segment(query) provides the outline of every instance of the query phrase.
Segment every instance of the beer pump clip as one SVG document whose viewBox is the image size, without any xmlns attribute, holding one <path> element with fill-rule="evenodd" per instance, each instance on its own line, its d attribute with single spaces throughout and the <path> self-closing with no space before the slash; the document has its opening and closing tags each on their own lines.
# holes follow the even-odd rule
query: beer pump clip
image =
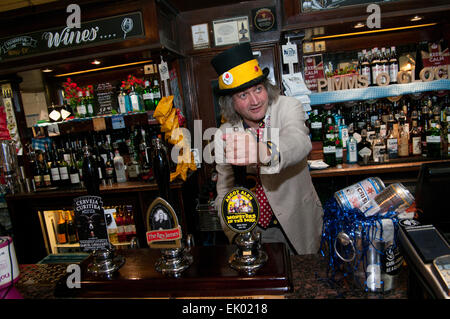
<svg viewBox="0 0 450 319">
<path fill-rule="evenodd" d="M 256 226 L 260 217 L 260 210 L 258 202 L 255 196 L 251 191 L 244 187 L 245 172 L 246 166 L 233 166 L 235 177 L 236 184 L 241 186 L 232 188 L 224 197 L 221 204 L 221 212 L 225 225 L 230 229 L 239 234 L 236 236 L 235 243 L 238 248 L 229 258 L 229 263 L 232 268 L 249 276 L 253 276 L 267 261 L 268 257 L 266 253 L 261 248 L 261 233 L 251 232 Z"/>
<path fill-rule="evenodd" d="M 94 275 L 109 278 L 122 267 L 125 262 L 125 258 L 120 255 L 115 255 L 115 247 L 110 243 L 107 228 L 107 221 L 103 207 L 102 197 L 89 195 L 75 198 L 73 201 L 73 205 L 75 216 L 75 220 L 81 251 L 91 252 L 92 256 L 92 261 L 87 267 L 87 272 Z"/>
<path fill-rule="evenodd" d="M 155 267 L 157 271 L 169 276 L 177 277 L 193 263 L 193 258 L 190 253 L 191 243 L 191 236 L 187 236 L 185 245 L 182 240 L 182 232 L 175 211 L 167 201 L 158 196 L 147 210 L 147 228 L 148 230 L 146 234 L 147 242 L 150 248 L 157 248 L 161 249 L 162 256 L 156 262 Z"/>
</svg>

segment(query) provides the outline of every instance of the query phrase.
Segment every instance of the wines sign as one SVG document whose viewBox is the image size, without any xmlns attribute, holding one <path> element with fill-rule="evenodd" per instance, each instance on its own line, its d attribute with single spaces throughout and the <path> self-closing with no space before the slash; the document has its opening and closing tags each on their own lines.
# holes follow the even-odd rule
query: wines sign
<svg viewBox="0 0 450 319">
<path fill-rule="evenodd" d="M 144 32 L 142 20 L 142 16 L 140 12 L 136 12 L 127 14 L 81 23 L 79 28 L 68 26 L 38 31 L 18 36 L 0 39 L 0 62 L 8 60 L 17 59 L 30 56 L 44 54 L 62 50 L 87 47 L 102 44 L 125 41 L 130 38 L 140 37 L 144 37 Z"/>
</svg>

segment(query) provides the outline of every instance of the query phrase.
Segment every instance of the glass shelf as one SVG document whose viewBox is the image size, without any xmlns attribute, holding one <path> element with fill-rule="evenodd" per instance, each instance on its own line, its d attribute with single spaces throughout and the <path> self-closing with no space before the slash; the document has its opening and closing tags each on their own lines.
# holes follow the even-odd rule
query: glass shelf
<svg viewBox="0 0 450 319">
<path fill-rule="evenodd" d="M 312 93 L 309 97 L 311 101 L 310 105 L 318 105 L 336 103 L 346 102 L 350 101 L 369 100 L 402 95 L 409 94 L 413 94 L 431 91 L 450 90 L 450 80 L 445 79 L 427 82 L 417 82 L 402 84 L 397 84 L 385 86 L 384 87 L 378 86 L 364 88 L 324 92 L 318 93 Z"/>
</svg>

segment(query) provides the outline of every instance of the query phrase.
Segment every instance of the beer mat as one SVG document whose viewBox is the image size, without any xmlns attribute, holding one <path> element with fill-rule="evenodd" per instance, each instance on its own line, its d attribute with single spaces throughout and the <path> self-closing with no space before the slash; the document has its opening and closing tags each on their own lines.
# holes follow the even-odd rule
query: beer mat
<svg viewBox="0 0 450 319">
<path fill-rule="evenodd" d="M 450 254 L 450 248 L 449 244 L 434 226 L 428 227 L 413 227 L 404 229 L 405 233 L 416 250 L 424 263 L 430 263 L 436 258 L 445 255 Z"/>
<path fill-rule="evenodd" d="M 308 160 L 308 164 L 311 169 L 325 169 L 329 167 L 330 166 L 321 160 Z"/>
</svg>

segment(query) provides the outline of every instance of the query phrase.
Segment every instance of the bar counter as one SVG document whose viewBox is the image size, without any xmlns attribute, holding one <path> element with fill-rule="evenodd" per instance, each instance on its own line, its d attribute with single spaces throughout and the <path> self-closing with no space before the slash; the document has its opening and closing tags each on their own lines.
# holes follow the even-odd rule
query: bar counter
<svg viewBox="0 0 450 319">
<path fill-rule="evenodd" d="M 327 265 L 326 258 L 319 254 L 312 255 L 302 255 L 290 256 L 293 287 L 292 291 L 279 296 L 256 296 L 259 298 L 263 297 L 270 298 L 303 299 L 407 299 L 407 287 L 408 269 L 405 265 L 399 274 L 397 286 L 391 291 L 384 293 L 370 293 L 356 287 L 346 278 L 338 273 L 333 280 L 327 275 Z M 57 283 L 66 273 L 67 264 L 25 264 L 20 266 L 20 278 L 15 286 L 24 299 L 55 299 L 54 291 Z M 245 298 L 251 298 L 248 294 Z"/>
</svg>

